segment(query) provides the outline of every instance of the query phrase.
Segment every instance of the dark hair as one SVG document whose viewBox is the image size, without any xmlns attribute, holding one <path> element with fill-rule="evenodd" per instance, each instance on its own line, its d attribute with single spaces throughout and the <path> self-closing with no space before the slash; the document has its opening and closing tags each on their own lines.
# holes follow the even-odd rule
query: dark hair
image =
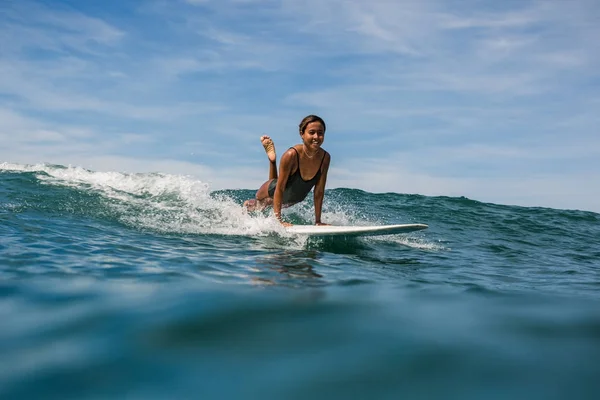
<svg viewBox="0 0 600 400">
<path fill-rule="evenodd" d="M 318 116 L 314 115 L 308 115 L 300 122 L 299 127 L 299 131 L 300 135 L 302 135 L 308 124 L 312 123 L 313 122 L 320 122 L 323 126 L 324 131 L 326 130 L 326 126 L 324 120 Z"/>
</svg>

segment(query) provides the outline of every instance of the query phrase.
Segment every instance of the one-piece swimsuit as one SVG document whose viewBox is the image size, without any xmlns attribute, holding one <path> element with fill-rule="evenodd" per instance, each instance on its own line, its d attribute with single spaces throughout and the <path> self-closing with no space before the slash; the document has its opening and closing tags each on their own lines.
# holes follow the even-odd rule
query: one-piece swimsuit
<svg viewBox="0 0 600 400">
<path fill-rule="evenodd" d="M 291 205 L 303 201 L 311 190 L 314 187 L 321 176 L 321 170 L 323 162 L 327 153 L 325 150 L 318 170 L 314 177 L 309 180 L 304 180 L 301 175 L 300 170 L 300 159 L 298 151 L 293 147 L 291 147 L 296 153 L 298 167 L 294 173 L 289 176 L 284 190 L 282 203 L 285 205 Z M 278 179 L 273 179 L 269 185 L 268 191 L 269 197 L 273 198 Z"/>
</svg>

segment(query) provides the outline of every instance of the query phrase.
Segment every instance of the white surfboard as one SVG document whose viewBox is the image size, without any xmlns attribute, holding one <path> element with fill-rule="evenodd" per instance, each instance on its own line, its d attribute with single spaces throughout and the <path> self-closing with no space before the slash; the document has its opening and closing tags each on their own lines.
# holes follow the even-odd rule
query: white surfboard
<svg viewBox="0 0 600 400">
<path fill-rule="evenodd" d="M 317 236 L 369 236 L 386 235 L 412 232 L 428 228 L 428 225 L 422 224 L 399 224 L 396 225 L 362 226 L 331 226 L 327 225 L 323 226 L 311 225 L 294 225 L 285 228 L 287 232 L 300 235 Z"/>
</svg>

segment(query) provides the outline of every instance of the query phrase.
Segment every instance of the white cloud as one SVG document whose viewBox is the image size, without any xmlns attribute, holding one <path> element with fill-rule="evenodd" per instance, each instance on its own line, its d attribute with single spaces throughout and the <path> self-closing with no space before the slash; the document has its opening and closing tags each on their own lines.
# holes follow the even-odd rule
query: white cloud
<svg viewBox="0 0 600 400">
<path fill-rule="evenodd" d="M 593 0 L 566 2 L 529 1 L 505 3 L 423 1 L 301 0 L 225 1 L 148 2 L 131 17 L 104 10 L 101 17 L 86 9 L 85 3 L 73 7 L 25 1 L 0 5 L 0 39 L 4 45 L 0 58 L 0 161 L 69 163 L 111 170 L 148 170 L 197 175 L 212 182 L 213 187 L 254 187 L 263 182 L 262 151 L 255 138 L 267 132 L 282 146 L 296 142 L 297 122 L 308 113 L 321 114 L 329 122 L 326 146 L 334 158 L 329 185 L 363 188 L 367 190 L 459 195 L 490 201 L 570 207 L 592 207 L 585 196 L 598 196 L 590 182 L 598 182 L 598 94 L 595 86 L 600 68 L 598 8 Z"/>
</svg>

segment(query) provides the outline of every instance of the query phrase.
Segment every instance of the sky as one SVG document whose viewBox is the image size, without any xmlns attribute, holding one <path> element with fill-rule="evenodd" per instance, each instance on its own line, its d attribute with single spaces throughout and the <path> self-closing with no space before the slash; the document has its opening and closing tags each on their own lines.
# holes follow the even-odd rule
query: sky
<svg viewBox="0 0 600 400">
<path fill-rule="evenodd" d="M 153 172 L 188 175 L 209 184 L 211 189 L 256 189 L 268 176 L 268 162 L 258 138 L 265 133 L 273 138 L 279 153 L 299 142 L 298 123 L 307 114 L 319 114 L 328 124 L 323 147 L 333 156 L 326 188 L 347 187 L 373 192 L 415 193 L 430 196 L 463 196 L 488 203 L 600 211 L 600 3 L 596 0 L 506 0 L 153 0 L 57 1 L 3 0 L 0 4 L 0 163 L 76 165 L 96 171 Z"/>
</svg>

